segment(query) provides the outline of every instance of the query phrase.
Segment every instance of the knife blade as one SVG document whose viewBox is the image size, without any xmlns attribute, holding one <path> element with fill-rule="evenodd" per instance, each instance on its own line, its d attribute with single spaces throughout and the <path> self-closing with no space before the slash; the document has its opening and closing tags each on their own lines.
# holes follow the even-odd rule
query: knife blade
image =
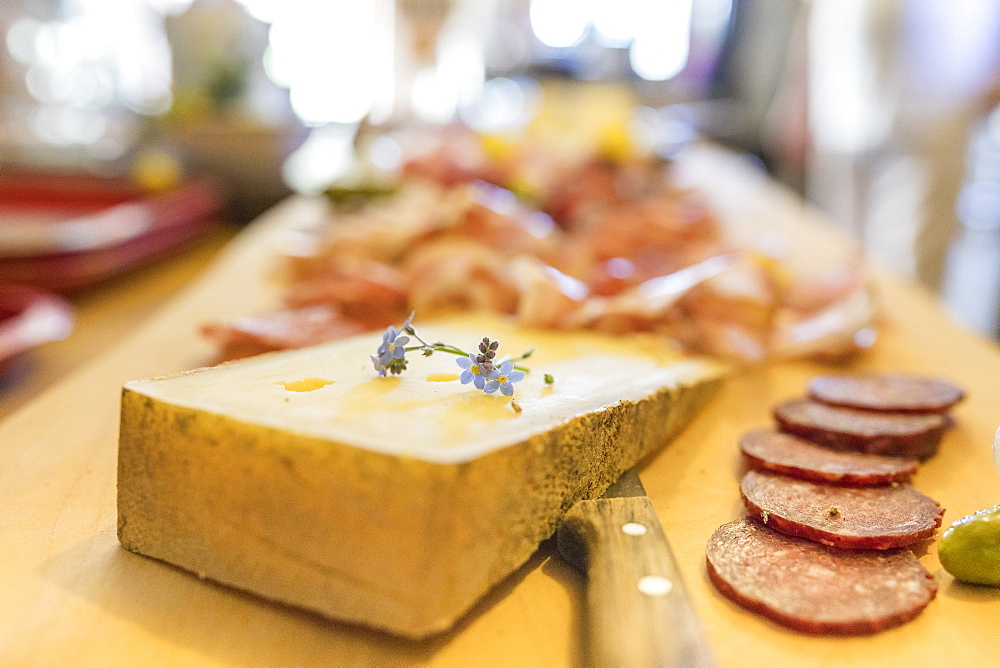
<svg viewBox="0 0 1000 668">
<path fill-rule="evenodd" d="M 650 500 L 634 468 L 625 471 L 599 498 L 579 501 L 566 514 L 557 532 L 557 547 L 562 556 L 587 575 L 587 656 L 590 665 L 639 666 L 715 666 L 694 608 L 688 596 L 667 539 Z"/>
</svg>

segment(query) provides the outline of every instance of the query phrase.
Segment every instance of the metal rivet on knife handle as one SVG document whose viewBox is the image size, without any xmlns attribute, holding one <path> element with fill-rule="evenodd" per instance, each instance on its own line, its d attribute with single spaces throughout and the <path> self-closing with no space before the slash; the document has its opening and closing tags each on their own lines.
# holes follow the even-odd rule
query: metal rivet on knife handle
<svg viewBox="0 0 1000 668">
<path fill-rule="evenodd" d="M 622 532 L 631 536 L 641 536 L 646 534 L 648 530 L 646 526 L 640 523 L 634 522 L 628 522 L 623 524 L 621 528 Z"/>
<path fill-rule="evenodd" d="M 640 578 L 637 584 L 639 591 L 649 596 L 665 596 L 672 590 L 673 584 L 670 580 L 664 577 L 656 575 L 648 575 Z"/>
</svg>

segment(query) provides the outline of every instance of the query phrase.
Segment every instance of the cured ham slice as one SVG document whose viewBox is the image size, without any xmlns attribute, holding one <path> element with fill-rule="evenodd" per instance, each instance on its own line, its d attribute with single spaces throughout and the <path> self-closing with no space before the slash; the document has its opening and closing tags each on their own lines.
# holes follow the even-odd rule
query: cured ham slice
<svg viewBox="0 0 1000 668">
<path fill-rule="evenodd" d="M 228 323 L 209 323 L 203 327 L 203 335 L 221 344 L 221 358 L 228 360 L 238 359 L 276 350 L 293 349 L 347 337 L 363 332 L 365 328 L 345 319 L 336 309 L 328 305 L 316 305 L 300 308 L 277 311 L 252 317 L 240 317 Z"/>
<path fill-rule="evenodd" d="M 814 377 L 809 385 L 809 396 L 813 399 L 832 405 L 868 410 L 898 412 L 945 412 L 964 398 L 964 393 L 961 388 L 945 380 L 897 374 L 858 374 L 854 375 L 824 376 Z"/>
<path fill-rule="evenodd" d="M 813 310 L 803 312 L 796 309 L 785 307 L 781 308 L 775 319 L 772 344 L 772 354 L 777 357 L 811 357 L 831 359 L 841 359 L 871 347 L 878 338 L 874 323 L 878 309 L 873 294 L 863 285 L 852 292 Z"/>
<path fill-rule="evenodd" d="M 708 573 L 712 582 L 722 594 L 739 604 L 776 622 L 802 632 L 816 634 L 858 635 L 873 634 L 907 622 L 917 616 L 937 594 L 937 582 L 909 550 L 843 550 L 779 533 L 745 518 L 725 525 L 715 531 L 708 543 L 706 552 Z"/>
<path fill-rule="evenodd" d="M 527 327 L 541 327 L 562 328 L 579 310 L 584 302 L 589 296 L 589 290 L 585 284 L 530 256 L 524 255 L 516 258 L 510 265 L 517 279 L 520 294 L 516 313 L 518 323 Z"/>
<path fill-rule="evenodd" d="M 739 259 L 732 253 L 713 257 L 675 272 L 650 279 L 613 297 L 593 297 L 585 302 L 571 325 L 626 334 L 629 326 L 619 327 L 618 323 L 630 323 L 635 329 L 651 329 L 650 323 L 665 316 L 681 299 L 697 286 L 732 269 Z"/>
<path fill-rule="evenodd" d="M 918 461 L 910 459 L 836 451 L 772 429 L 760 429 L 745 434 L 740 440 L 740 449 L 749 466 L 758 470 L 767 470 L 814 482 L 852 486 L 882 486 L 897 482 L 906 482 L 917 472 Z"/>
<path fill-rule="evenodd" d="M 507 265 L 509 261 L 498 251 L 465 238 L 444 238 L 425 244 L 414 250 L 406 260 L 405 273 L 408 286 L 410 308 L 426 316 L 434 316 L 450 312 L 483 310 L 504 313 L 514 313 L 517 302 L 517 289 Z"/>
<path fill-rule="evenodd" d="M 743 500 L 749 514 L 781 532 L 806 538 L 835 547 L 859 549 L 886 549 L 905 546 L 931 537 L 940 525 L 944 511 L 937 502 L 905 484 L 882 487 L 856 488 L 818 484 L 785 476 L 751 470 L 744 476 L 741 486 Z"/>
<path fill-rule="evenodd" d="M 838 407 L 808 399 L 795 399 L 779 404 L 774 410 L 774 416 L 783 431 L 835 449 L 882 455 L 926 459 L 936 453 L 943 434 L 950 425 L 950 419 L 938 413 L 917 414 L 897 413 L 882 413 Z"/>
</svg>

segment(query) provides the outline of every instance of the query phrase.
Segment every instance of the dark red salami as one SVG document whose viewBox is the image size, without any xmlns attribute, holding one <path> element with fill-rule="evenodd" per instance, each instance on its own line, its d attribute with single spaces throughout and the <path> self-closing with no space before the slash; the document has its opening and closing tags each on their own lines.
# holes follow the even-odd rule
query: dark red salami
<svg viewBox="0 0 1000 668">
<path fill-rule="evenodd" d="M 854 375 L 822 376 L 813 378 L 809 385 L 809 397 L 828 404 L 865 410 L 916 413 L 946 411 L 964 398 L 964 390 L 945 380 L 897 374 L 858 374 Z"/>
<path fill-rule="evenodd" d="M 710 538 L 706 551 L 708 573 L 714 585 L 727 597 L 757 613 L 801 632 L 817 634 L 859 635 L 876 633 L 909 621 L 918 615 L 936 595 L 937 583 L 909 550 L 843 550 L 775 532 L 748 519 L 722 525 Z"/>
<path fill-rule="evenodd" d="M 772 429 L 759 429 L 743 435 L 740 440 L 741 451 L 750 467 L 759 470 L 768 470 L 806 480 L 831 484 L 857 486 L 883 486 L 896 482 L 906 482 L 917 472 L 918 464 L 916 460 L 897 457 L 887 457 L 834 450 Z"/>
<path fill-rule="evenodd" d="M 911 414 L 907 413 L 885 413 L 838 407 L 810 399 L 795 399 L 779 404 L 773 411 L 781 430 L 834 449 L 881 455 L 926 459 L 936 453 L 942 436 L 951 423 L 946 416 L 936 413 Z"/>
<path fill-rule="evenodd" d="M 943 510 L 937 502 L 905 484 L 862 488 L 824 485 L 769 473 L 750 471 L 742 478 L 741 491 L 748 513 L 765 524 L 782 532 L 807 538 L 832 546 L 855 549 L 886 549 L 905 546 L 932 536 L 941 523 Z"/>
</svg>

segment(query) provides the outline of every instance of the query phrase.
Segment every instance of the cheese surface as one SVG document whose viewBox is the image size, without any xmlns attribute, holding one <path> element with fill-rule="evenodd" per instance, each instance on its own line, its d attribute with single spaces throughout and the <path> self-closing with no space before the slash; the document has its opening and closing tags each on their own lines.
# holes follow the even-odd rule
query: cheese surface
<svg viewBox="0 0 1000 668">
<path fill-rule="evenodd" d="M 463 462 L 547 430 L 576 416 L 624 401 L 636 401 L 662 388 L 674 388 L 704 375 L 712 363 L 683 357 L 661 341 L 644 337 L 615 338 L 594 334 L 515 329 L 495 316 L 464 316 L 419 327 L 417 331 L 427 342 L 441 340 L 472 351 L 485 334 L 500 341 L 500 358 L 534 350 L 530 358 L 520 363 L 532 370 L 523 381 L 515 384 L 515 396 L 488 395 L 469 384 L 460 384 L 455 354 L 439 352 L 424 358 L 419 351 L 407 352 L 408 368 L 402 375 L 380 377 L 369 359 L 381 341 L 379 332 L 317 347 L 268 355 L 170 377 L 128 383 L 126 388 L 165 402 L 229 416 L 245 422 L 287 429 L 388 454 L 410 456 L 437 462 Z M 552 385 L 544 384 L 545 373 L 556 378 Z M 520 412 L 510 404 L 515 398 Z"/>
</svg>

